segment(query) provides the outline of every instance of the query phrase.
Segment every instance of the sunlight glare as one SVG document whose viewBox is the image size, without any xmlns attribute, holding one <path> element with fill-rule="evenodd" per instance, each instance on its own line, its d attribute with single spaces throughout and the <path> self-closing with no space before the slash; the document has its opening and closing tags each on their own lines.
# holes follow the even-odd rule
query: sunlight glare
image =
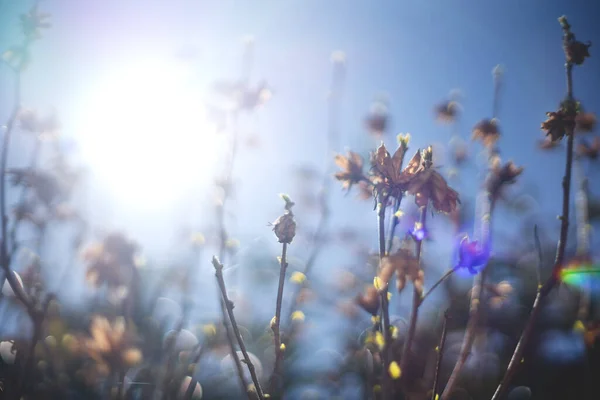
<svg viewBox="0 0 600 400">
<path fill-rule="evenodd" d="M 172 207 L 184 195 L 200 185 L 207 185 L 213 176 L 217 157 L 223 150 L 223 137 L 218 135 L 207 119 L 201 96 L 190 84 L 182 65 L 156 60 L 146 60 L 117 68 L 101 78 L 87 92 L 81 104 L 82 115 L 78 138 L 84 159 L 95 176 L 117 201 L 146 208 Z"/>
</svg>

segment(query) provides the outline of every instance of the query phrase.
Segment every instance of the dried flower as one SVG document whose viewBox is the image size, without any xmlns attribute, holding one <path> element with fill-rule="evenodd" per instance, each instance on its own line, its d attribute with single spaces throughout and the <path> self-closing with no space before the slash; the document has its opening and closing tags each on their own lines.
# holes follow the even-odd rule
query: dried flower
<svg viewBox="0 0 600 400">
<path fill-rule="evenodd" d="M 399 140 L 399 146 L 392 157 L 383 143 L 379 147 L 371 156 L 371 168 L 373 175 L 373 181 L 378 197 L 384 192 L 389 196 L 394 197 L 400 197 L 407 188 L 407 185 L 410 181 L 421 169 L 421 151 L 416 153 L 406 167 L 402 169 L 403 160 L 408 146 L 408 140 Z"/>
<path fill-rule="evenodd" d="M 486 285 L 486 287 L 491 294 L 490 303 L 491 307 L 496 308 L 500 308 L 506 301 L 511 293 L 512 293 L 513 289 L 512 285 L 507 281 L 502 281 L 495 285 Z"/>
<path fill-rule="evenodd" d="M 2 54 L 2 60 L 8 65 L 14 69 L 18 71 L 24 71 L 28 67 L 31 62 L 31 53 L 28 46 L 12 46 Z"/>
<path fill-rule="evenodd" d="M 547 136 L 545 139 L 539 141 L 538 143 L 538 147 L 543 150 L 549 150 L 554 149 L 558 147 L 560 143 L 559 141 L 553 141 L 552 138 Z"/>
<path fill-rule="evenodd" d="M 378 101 L 373 104 L 369 113 L 365 120 L 365 124 L 368 130 L 372 135 L 380 137 L 384 134 L 389 124 L 389 117 L 387 105 L 383 101 Z"/>
<path fill-rule="evenodd" d="M 373 198 L 373 193 L 374 187 L 370 182 L 366 181 L 362 181 L 358 183 L 358 189 L 359 189 L 357 197 L 361 200 L 369 200 Z"/>
<path fill-rule="evenodd" d="M 592 160 L 596 160 L 600 153 L 600 137 L 596 136 L 591 144 L 583 139 L 577 146 L 576 149 L 576 154 L 580 157 L 584 157 L 588 158 Z"/>
<path fill-rule="evenodd" d="M 363 159 L 359 154 L 349 151 L 347 156 L 339 155 L 335 155 L 335 163 L 344 170 L 335 174 L 336 179 L 342 182 L 342 187 L 345 189 L 350 190 L 353 184 L 361 183 L 366 180 L 366 178 L 363 173 Z"/>
<path fill-rule="evenodd" d="M 55 114 L 52 114 L 43 118 L 39 116 L 37 112 L 31 109 L 19 109 L 18 118 L 22 130 L 33 133 L 36 133 L 40 135 L 44 134 L 52 136 L 57 132 L 60 126 Z"/>
<path fill-rule="evenodd" d="M 418 291 L 422 292 L 424 281 L 424 275 L 420 267 L 419 263 L 412 250 L 407 247 L 405 241 L 405 246 L 399 250 L 394 254 L 382 258 L 380 270 L 378 276 L 382 283 L 382 289 L 387 288 L 389 281 L 396 271 L 396 285 L 399 292 L 403 290 L 406 284 L 407 278 L 413 283 Z"/>
<path fill-rule="evenodd" d="M 541 124 L 541 128 L 552 141 L 555 142 L 563 138 L 568 132 L 572 132 L 575 127 L 575 113 L 569 112 L 562 106 L 557 112 L 547 112 L 546 114 L 548 118 Z"/>
<path fill-rule="evenodd" d="M 591 132 L 595 129 L 596 123 L 596 117 L 594 113 L 584 112 L 578 112 L 575 118 L 575 131 L 579 133 L 586 133 Z"/>
<path fill-rule="evenodd" d="M 132 269 L 135 268 L 135 254 L 137 250 L 137 245 L 128 239 L 122 233 L 113 233 L 106 236 L 103 242 L 94 244 L 85 249 L 82 255 L 84 261 L 88 262 L 86 275 L 89 283 L 95 286 L 106 284 L 113 289 L 127 284 Z"/>
<path fill-rule="evenodd" d="M 46 172 L 35 170 L 28 168 L 15 168 L 7 171 L 7 173 L 11 178 L 11 184 L 33 189 L 38 198 L 47 206 L 51 206 L 57 198 L 59 198 L 62 193 L 62 188 L 58 181 L 53 176 Z"/>
<path fill-rule="evenodd" d="M 116 318 L 112 323 L 102 316 L 94 316 L 90 326 L 90 337 L 83 340 L 83 350 L 100 365 L 105 365 L 110 371 L 121 370 L 139 364 L 142 360 L 142 354 L 140 350 L 133 346 L 133 337 L 126 329 L 125 319 L 121 317 Z"/>
<path fill-rule="evenodd" d="M 469 155 L 468 151 L 468 147 L 464 140 L 458 137 L 453 137 L 450 142 L 451 151 L 454 164 L 458 166 L 462 164 L 467 160 Z"/>
<path fill-rule="evenodd" d="M 490 148 L 496 143 L 500 136 L 500 132 L 498 126 L 497 120 L 495 119 L 485 119 L 476 124 L 472 132 L 472 140 L 480 140 L 486 147 Z"/>
<path fill-rule="evenodd" d="M 459 108 L 459 104 L 455 101 L 447 101 L 440 104 L 435 107 L 435 113 L 437 121 L 444 123 L 451 123 L 455 121 L 458 114 Z"/>
<path fill-rule="evenodd" d="M 37 2 L 29 11 L 27 14 L 23 14 L 20 16 L 22 31 L 28 41 L 41 38 L 41 29 L 46 29 L 51 27 L 51 25 L 48 21 L 50 14 L 41 12 L 38 9 Z"/>
<path fill-rule="evenodd" d="M 589 47 L 591 47 L 591 42 L 585 43 L 576 40 L 572 40 L 566 47 L 566 51 L 567 61 L 574 64 L 578 65 L 582 65 L 586 58 L 590 58 Z"/>
<path fill-rule="evenodd" d="M 496 156 L 486 179 L 486 187 L 493 199 L 498 199 L 501 190 L 505 185 L 514 183 L 517 177 L 523 172 L 524 168 L 522 167 L 518 167 L 511 161 L 509 161 L 503 165 L 498 157 Z"/>
<path fill-rule="evenodd" d="M 432 168 L 427 168 L 413 179 L 410 183 L 408 188 L 408 192 L 415 195 L 415 202 L 419 207 L 423 207 L 431 200 L 434 208 L 438 211 L 444 213 L 452 213 L 460 202 L 458 192 L 451 188 L 449 186 L 445 180 L 437 171 Z"/>
<path fill-rule="evenodd" d="M 366 288 L 365 293 L 357 296 L 356 301 L 359 306 L 369 313 L 374 316 L 378 314 L 380 305 L 380 299 L 378 291 L 375 287 L 371 285 Z"/>
<path fill-rule="evenodd" d="M 476 274 L 477 272 L 476 268 L 486 264 L 489 258 L 489 249 L 482 247 L 477 240 L 471 241 L 468 236 L 465 235 L 460 242 L 458 252 L 458 261 L 455 268 L 467 268 L 471 274 Z"/>
</svg>

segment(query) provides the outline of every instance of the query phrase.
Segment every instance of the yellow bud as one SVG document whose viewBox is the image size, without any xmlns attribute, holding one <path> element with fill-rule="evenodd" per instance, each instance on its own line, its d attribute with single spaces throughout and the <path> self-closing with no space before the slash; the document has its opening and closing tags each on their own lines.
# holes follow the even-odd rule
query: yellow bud
<svg viewBox="0 0 600 400">
<path fill-rule="evenodd" d="M 401 134 L 397 135 L 397 140 L 398 144 L 403 146 L 406 147 L 407 147 L 410 141 L 411 136 L 409 132 L 404 135 Z"/>
<path fill-rule="evenodd" d="M 375 343 L 381 351 L 382 350 L 383 350 L 385 344 L 385 340 L 384 337 L 381 332 L 377 331 L 375 334 L 375 338 L 374 339 Z"/>
<path fill-rule="evenodd" d="M 213 324 L 207 324 L 202 327 L 203 333 L 207 336 L 215 336 L 217 332 L 216 331 L 216 326 Z"/>
<path fill-rule="evenodd" d="M 296 272 L 293 272 L 290 279 L 293 283 L 300 284 L 304 283 L 306 279 L 306 275 L 303 273 L 298 271 L 294 271 Z"/>
<path fill-rule="evenodd" d="M 139 268 L 146 266 L 147 262 L 146 258 L 142 255 L 139 254 L 134 256 L 134 265 Z"/>
<path fill-rule="evenodd" d="M 277 317 L 275 316 L 271 319 L 270 323 L 270 327 L 272 328 L 276 325 L 277 321 Z"/>
<path fill-rule="evenodd" d="M 379 384 L 373 386 L 373 390 L 376 394 L 377 393 L 381 392 L 381 385 L 377 385 Z"/>
<path fill-rule="evenodd" d="M 435 352 L 439 352 L 440 348 L 439 350 L 439 346 L 436 346 L 435 351 Z"/>
<path fill-rule="evenodd" d="M 388 292 L 387 295 L 387 300 L 390 301 L 392 297 L 392 293 L 390 292 Z"/>
<path fill-rule="evenodd" d="M 374 316 L 372 316 L 371 319 L 373 324 L 376 324 L 380 322 L 380 316 L 378 315 Z"/>
<path fill-rule="evenodd" d="M 298 310 L 292 313 L 292 320 L 301 322 L 305 320 L 305 315 L 302 311 Z"/>
<path fill-rule="evenodd" d="M 388 371 L 392 379 L 396 379 L 400 378 L 401 374 L 401 370 L 399 366 L 396 361 L 392 361 L 389 366 Z"/>
<path fill-rule="evenodd" d="M 374 287 L 378 290 L 381 290 L 383 287 L 383 281 L 377 276 L 375 277 L 374 278 L 373 283 Z"/>
<path fill-rule="evenodd" d="M 579 332 L 585 332 L 585 327 L 582 321 L 581 320 L 577 320 L 574 324 L 573 329 L 574 331 Z"/>
<path fill-rule="evenodd" d="M 392 326 L 391 328 L 390 326 L 391 334 L 392 338 L 397 339 L 398 337 L 398 328 L 396 326 Z"/>
<path fill-rule="evenodd" d="M 523 357 L 520 362 L 523 363 L 525 363 L 523 362 L 525 361 Z"/>
<path fill-rule="evenodd" d="M 405 213 L 401 210 L 399 210 L 395 212 L 394 215 L 397 218 L 401 218 L 404 214 Z"/>
<path fill-rule="evenodd" d="M 192 233 L 190 236 L 190 241 L 192 245 L 197 246 L 202 246 L 205 242 L 205 238 L 203 234 L 198 232 L 196 233 Z"/>
<path fill-rule="evenodd" d="M 286 350 L 286 345 L 283 343 L 280 344 L 280 349 L 282 352 Z"/>
<path fill-rule="evenodd" d="M 231 248 L 235 248 L 239 247 L 240 243 L 239 240 L 235 239 L 228 239 L 226 242 L 226 247 Z"/>
<path fill-rule="evenodd" d="M 122 353 L 122 358 L 126 365 L 130 366 L 134 366 L 138 364 L 142 361 L 143 357 L 141 352 L 139 349 L 135 348 L 131 348 Z"/>
</svg>

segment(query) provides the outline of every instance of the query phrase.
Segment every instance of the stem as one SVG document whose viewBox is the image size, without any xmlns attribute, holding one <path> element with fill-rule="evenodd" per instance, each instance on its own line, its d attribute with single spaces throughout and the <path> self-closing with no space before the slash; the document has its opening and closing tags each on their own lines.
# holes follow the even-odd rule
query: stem
<svg viewBox="0 0 600 400">
<path fill-rule="evenodd" d="M 464 365 L 470 353 L 476 334 L 476 329 L 479 321 L 480 299 L 484 280 L 485 269 L 477 275 L 474 282 L 468 323 L 457 363 L 455 365 L 446 387 L 441 396 L 441 400 L 447 400 L 451 397 L 452 392 Z"/>
<path fill-rule="evenodd" d="M 275 320 L 272 329 L 274 335 L 275 353 L 275 362 L 273 374 L 271 378 L 270 389 L 272 393 L 276 393 L 278 391 L 282 376 L 281 370 L 281 366 L 283 359 L 283 351 L 281 348 L 280 325 L 283 292 L 286 274 L 287 264 L 286 257 L 288 244 L 284 242 L 282 248 L 281 262 L 279 283 L 276 304 Z"/>
<path fill-rule="evenodd" d="M 380 294 L 382 319 L 382 326 L 384 338 L 384 347 L 382 353 L 383 369 L 382 390 L 384 399 L 389 398 L 393 395 L 391 384 L 388 373 L 388 367 L 390 362 L 389 351 L 392 338 L 390 327 L 388 292 L 388 284 Z M 378 222 L 379 254 L 380 266 L 383 259 L 386 255 L 385 238 L 385 211 L 388 200 L 388 196 L 383 196 L 381 203 L 380 202 L 377 216 Z"/>
<path fill-rule="evenodd" d="M 216 208 L 217 220 L 219 235 L 219 260 L 225 260 L 226 247 L 228 236 L 225 225 L 225 208 L 230 192 L 232 185 L 232 180 L 235 157 L 237 153 L 238 141 L 238 128 L 237 124 L 238 116 L 237 111 L 233 115 L 233 119 L 231 151 L 226 167 L 222 202 Z M 243 368 L 235 347 L 234 340 L 229 324 L 229 320 L 227 314 L 226 305 L 221 295 L 219 295 L 219 305 L 221 313 L 222 321 L 227 339 L 231 350 L 231 355 L 236 367 L 243 391 L 247 391 L 247 385 L 243 373 Z"/>
<path fill-rule="evenodd" d="M 233 310 L 234 304 L 228 297 L 226 288 L 222 272 L 223 266 L 216 257 L 213 256 L 212 262 L 215 269 L 215 273 L 222 296 L 231 324 L 232 328 L 244 357 L 244 361 L 247 366 L 253 381 L 255 389 L 259 399 L 263 400 L 264 396 L 254 367 L 248 354 L 238 327 Z M 252 399 L 253 391 L 245 387 L 249 398 Z M 232 348 L 232 353 L 236 350 Z M 243 375 L 239 377 L 243 380 Z"/>
<path fill-rule="evenodd" d="M 19 246 L 16 239 L 18 229 L 20 225 L 20 220 L 15 220 L 8 234 L 10 238 L 11 250 L 11 254 L 15 254 Z M 30 165 L 29 167 L 31 171 L 35 170 L 41 149 L 41 140 L 36 135 L 35 142 L 31 157 Z M 18 204 L 24 204 L 28 189 L 25 185 L 21 189 L 21 191 Z"/>
<path fill-rule="evenodd" d="M 400 369 L 403 372 L 407 366 L 410 359 L 410 351 L 416 330 L 416 326 L 418 318 L 418 310 L 422 300 L 422 291 L 419 291 L 417 287 L 413 284 L 413 292 L 412 307 L 408 331 L 403 353 Z M 419 221 L 423 230 L 425 226 L 427 211 L 427 205 L 421 207 Z M 416 240 L 416 259 L 420 267 L 420 262 L 422 250 L 422 240 Z"/>
<path fill-rule="evenodd" d="M 431 293 L 442 283 L 453 274 L 456 270 L 457 269 L 453 268 L 445 273 L 429 290 L 424 293 L 420 300 L 419 305 L 420 306 Z"/>
<path fill-rule="evenodd" d="M 398 226 L 399 220 L 397 214 L 399 210 L 401 202 L 401 200 L 395 198 L 394 203 L 393 210 L 393 215 L 391 221 L 391 225 L 389 234 L 387 240 L 387 254 L 391 253 L 391 249 L 393 244 L 393 240 L 395 233 L 396 227 Z"/>
<path fill-rule="evenodd" d="M 185 400 L 191 400 L 197 384 L 199 382 L 194 378 L 193 374 L 190 375 L 191 379 L 183 398 Z M 197 353 L 193 359 L 192 363 L 193 365 L 197 365 L 207 347 L 205 342 L 199 349 Z"/>
<path fill-rule="evenodd" d="M 568 235 L 570 200 L 570 192 L 572 175 L 574 136 L 574 126 L 568 126 L 566 131 L 567 137 L 567 149 L 565 167 L 565 174 L 562 181 L 563 193 L 563 199 L 560 234 L 557 246 L 557 251 L 552 273 L 548 280 L 539 289 L 535 298 L 529 318 L 512 356 L 504 376 L 499 384 L 491 400 L 500 400 L 505 393 L 512 378 L 516 372 L 522 358 L 527 343 L 540 312 L 542 300 L 546 297 L 558 282 L 560 272 L 563 265 Z M 573 101 L 572 64 L 567 61 L 565 65 L 567 85 L 567 101 Z M 566 31 L 563 40 L 563 46 L 565 49 L 568 44 Z"/>
<path fill-rule="evenodd" d="M 438 349 L 438 353 L 432 391 L 432 395 L 431 400 L 436 400 L 441 365 L 443 357 L 443 353 L 445 345 L 447 333 L 447 325 L 450 318 L 449 313 L 449 309 L 447 309 L 444 314 L 444 320 L 440 342 Z"/>
<path fill-rule="evenodd" d="M 526 346 L 540 312 L 542 300 L 548 295 L 558 282 L 559 275 L 564 259 L 568 230 L 569 200 L 573 146 L 573 135 L 571 131 L 568 137 L 567 148 L 567 158 L 565 170 L 565 176 L 563 180 L 563 214 L 561 220 L 561 228 L 556 257 L 552 275 L 550 277 L 538 291 L 531 310 L 530 315 L 512 356 L 505 373 L 491 400 L 500 400 L 508 388 L 508 386 L 519 366 Z"/>
</svg>

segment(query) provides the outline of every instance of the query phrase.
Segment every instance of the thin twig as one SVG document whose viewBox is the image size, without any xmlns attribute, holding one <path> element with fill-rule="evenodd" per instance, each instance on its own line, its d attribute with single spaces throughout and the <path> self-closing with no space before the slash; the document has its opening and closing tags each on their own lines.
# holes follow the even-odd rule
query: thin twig
<svg viewBox="0 0 600 400">
<path fill-rule="evenodd" d="M 390 254 L 393 244 L 393 240 L 395 235 L 395 231 L 398 225 L 399 221 L 398 212 L 402 201 L 398 199 L 394 199 L 393 214 L 391 220 L 391 224 L 390 229 L 387 240 L 387 254 Z"/>
<path fill-rule="evenodd" d="M 431 288 L 424 293 L 419 302 L 419 306 L 423 303 L 428 296 L 442 283 L 453 274 L 456 270 L 456 268 L 453 268 L 446 272 L 437 282 L 433 284 Z"/>
<path fill-rule="evenodd" d="M 280 264 L 280 274 L 279 281 L 276 304 L 275 320 L 271 327 L 274 335 L 275 353 L 275 363 L 272 378 L 271 376 L 270 389 L 271 393 L 276 393 L 278 392 L 282 376 L 281 367 L 284 352 L 282 346 L 280 332 L 280 324 L 283 293 L 287 267 L 287 262 L 286 258 L 287 254 L 287 244 L 285 241 L 282 245 L 282 251 Z"/>
<path fill-rule="evenodd" d="M 187 389 L 183 398 L 185 400 L 191 400 L 197 384 L 198 382 L 194 377 L 192 373 L 191 379 Z M 204 343 L 199 349 L 197 353 L 193 358 L 192 363 L 193 365 L 197 365 L 207 347 Z"/>
<path fill-rule="evenodd" d="M 223 275 L 222 270 L 223 270 L 223 266 L 217 258 L 213 256 L 212 262 L 215 269 L 215 274 L 231 324 L 232 329 L 237 339 L 241 351 L 244 357 L 244 362 L 247 366 L 253 381 L 255 392 L 260 400 L 264 400 L 264 396 L 253 364 L 248 354 L 237 324 L 233 310 L 234 304 L 228 297 Z M 249 398 L 252 398 L 253 390 L 246 388 Z"/>
<path fill-rule="evenodd" d="M 543 265 L 543 253 L 541 244 L 538 231 L 538 226 L 536 225 L 538 224 L 534 225 L 534 237 L 535 245 L 538 255 L 538 263 L 536 267 L 536 271 L 537 285 L 538 289 L 541 285 L 541 269 Z"/>
<path fill-rule="evenodd" d="M 382 322 L 382 327 L 384 339 L 384 347 L 382 353 L 383 368 L 382 389 L 384 399 L 391 398 L 392 394 L 392 388 L 388 373 L 388 369 L 390 361 L 389 352 L 392 337 L 390 327 L 389 305 L 388 294 L 388 285 L 386 285 L 383 291 L 382 289 L 380 295 Z M 385 238 L 385 211 L 388 200 L 388 196 L 383 196 L 378 208 L 377 218 L 378 222 L 379 256 L 380 266 L 383 259 L 386 255 Z"/>
<path fill-rule="evenodd" d="M 410 320 L 402 358 L 400 367 L 400 371 L 404 371 L 410 360 L 410 353 L 415 334 L 418 317 L 418 313 L 419 307 L 422 302 L 422 286 L 420 291 L 417 286 L 413 284 L 413 293 L 412 306 Z M 419 221 L 422 230 L 426 225 L 427 205 L 421 207 Z M 423 240 L 416 240 L 416 259 L 420 269 L 420 266 Z"/>
<path fill-rule="evenodd" d="M 441 400 L 445 400 L 449 399 L 464 365 L 469 355 L 476 336 L 476 332 L 479 320 L 480 312 L 480 300 L 484 281 L 485 269 L 476 276 L 473 288 L 468 323 L 465 332 L 465 334 L 457 362 L 454 367 L 445 389 L 441 396 Z"/>
<path fill-rule="evenodd" d="M 450 317 L 448 308 L 444 313 L 444 320 L 440 342 L 440 343 L 437 349 L 438 354 L 437 357 L 436 366 L 433 385 L 432 390 L 432 395 L 431 400 L 436 400 L 437 396 L 438 385 L 440 372 L 443 356 L 447 333 L 447 324 Z"/>
<path fill-rule="evenodd" d="M 225 176 L 223 183 L 223 196 L 220 204 L 217 205 L 216 210 L 219 235 L 219 260 L 225 259 L 228 236 L 225 225 L 225 207 L 232 188 L 234 162 L 237 154 L 238 130 L 238 114 L 236 110 L 233 114 L 233 120 L 231 150 L 226 167 Z M 220 294 L 218 300 L 222 321 L 227 339 L 231 350 L 231 356 L 235 365 L 242 386 L 242 390 L 247 390 L 247 385 L 243 373 L 243 367 L 237 353 L 234 342 L 234 338 L 231 329 L 227 315 L 226 304 Z"/>
</svg>

